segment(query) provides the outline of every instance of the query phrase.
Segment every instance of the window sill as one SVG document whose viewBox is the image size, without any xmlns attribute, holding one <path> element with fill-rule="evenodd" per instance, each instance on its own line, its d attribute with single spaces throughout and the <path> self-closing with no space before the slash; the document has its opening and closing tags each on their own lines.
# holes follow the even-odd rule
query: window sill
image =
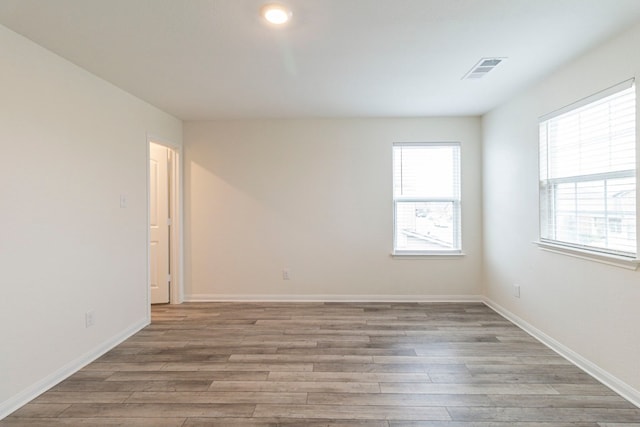
<svg viewBox="0 0 640 427">
<path fill-rule="evenodd" d="M 640 260 L 626 257 L 593 252 L 587 250 L 583 250 L 539 241 L 532 242 L 537 245 L 541 250 L 573 257 L 577 258 L 601 263 L 631 270 L 637 270 L 640 263 Z"/>
<path fill-rule="evenodd" d="M 390 254 L 391 258 L 404 259 L 454 259 L 463 257 L 466 255 L 461 251 L 448 251 L 439 252 L 435 251 L 431 252 L 398 251 L 394 251 Z"/>
</svg>

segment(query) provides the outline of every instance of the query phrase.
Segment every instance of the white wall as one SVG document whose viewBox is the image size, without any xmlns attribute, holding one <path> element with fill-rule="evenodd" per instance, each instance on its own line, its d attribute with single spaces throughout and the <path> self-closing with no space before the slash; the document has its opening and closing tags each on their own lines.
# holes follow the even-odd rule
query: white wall
<svg viewBox="0 0 640 427">
<path fill-rule="evenodd" d="M 640 45 L 640 27 L 636 27 L 561 69 L 517 98 L 486 115 L 483 120 L 484 233 L 484 250 L 486 293 L 489 299 L 563 345 L 596 371 L 603 370 L 604 376 L 612 375 L 618 389 L 640 403 L 640 337 L 640 273 L 620 268 L 543 251 L 531 243 L 538 239 L 538 144 L 537 117 L 637 75 L 640 68 L 640 56 L 636 54 Z M 513 283 L 521 284 L 521 299 L 512 297 Z"/>
<path fill-rule="evenodd" d="M 2 56 L 0 63 L 0 194 L 1 206 L 0 269 L 2 273 L 0 304 L 0 418 L 43 388 L 51 385 L 113 343 L 142 326 L 148 321 L 147 288 L 147 197 L 146 192 L 147 132 L 180 143 L 182 136 L 181 122 L 60 58 L 0 25 Z M 95 311 L 95 326 L 85 329 L 85 311 Z M 120 194 L 127 194 L 128 208 L 119 207 Z"/>
<path fill-rule="evenodd" d="M 413 299 L 427 297 L 481 295 L 481 221 L 480 118 L 434 118 L 430 119 L 383 119 L 223 121 L 185 123 L 185 249 L 186 299 L 252 298 L 291 299 Z M 407 141 L 462 141 L 464 258 L 437 260 L 391 258 L 392 240 L 392 143 Z M 291 269 L 291 281 L 282 280 L 282 270 L 286 267 Z"/>
</svg>

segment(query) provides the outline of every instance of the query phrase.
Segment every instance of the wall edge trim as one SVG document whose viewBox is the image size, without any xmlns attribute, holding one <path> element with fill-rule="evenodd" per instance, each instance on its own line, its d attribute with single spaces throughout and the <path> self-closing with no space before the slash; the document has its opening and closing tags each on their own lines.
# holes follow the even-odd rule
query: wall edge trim
<svg viewBox="0 0 640 427">
<path fill-rule="evenodd" d="M 549 348 L 612 390 L 631 403 L 640 408 L 640 391 L 635 389 L 628 384 L 584 357 L 550 336 L 538 329 L 534 326 L 489 298 L 485 296 L 482 298 L 484 303 L 490 308 L 503 317 L 510 321 Z"/>
<path fill-rule="evenodd" d="M 187 294 L 184 298 L 184 302 L 292 302 L 483 302 L 482 295 L 391 295 L 387 294 L 377 295 L 357 295 L 313 294 L 306 295 L 292 294 Z"/>
<path fill-rule="evenodd" d="M 0 421 L 57 384 L 66 379 L 84 367 L 97 359 L 142 329 L 150 324 L 149 319 L 146 318 L 137 322 L 128 328 L 107 340 L 79 357 L 74 359 L 44 378 L 31 385 L 16 395 L 0 403 Z"/>
</svg>

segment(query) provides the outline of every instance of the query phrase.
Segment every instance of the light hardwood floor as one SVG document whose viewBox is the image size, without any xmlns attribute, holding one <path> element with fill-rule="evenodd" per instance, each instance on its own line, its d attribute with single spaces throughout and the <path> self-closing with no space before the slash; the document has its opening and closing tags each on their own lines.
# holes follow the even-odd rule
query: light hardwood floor
<svg viewBox="0 0 640 427">
<path fill-rule="evenodd" d="M 449 427 L 640 427 L 640 410 L 608 389 L 481 303 L 189 303 L 178 306 L 153 306 L 152 324 L 90 365 L 0 422 L 1 426 L 279 426 L 368 426 L 381 427 L 420 426 Z"/>
</svg>

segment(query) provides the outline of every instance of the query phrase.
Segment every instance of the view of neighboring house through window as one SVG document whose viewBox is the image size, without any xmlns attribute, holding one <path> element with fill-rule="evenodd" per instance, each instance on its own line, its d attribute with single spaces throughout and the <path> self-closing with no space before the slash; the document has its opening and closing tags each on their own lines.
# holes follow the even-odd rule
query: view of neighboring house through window
<svg viewBox="0 0 640 427">
<path fill-rule="evenodd" d="M 395 143 L 393 147 L 393 193 L 394 215 L 394 254 L 455 254 L 461 252 L 460 160 L 460 143 Z"/>
<path fill-rule="evenodd" d="M 635 258 L 637 250 L 636 235 L 636 101 L 634 81 L 628 81 L 542 118 L 540 124 L 540 238 L 543 242 L 601 253 Z"/>
</svg>

